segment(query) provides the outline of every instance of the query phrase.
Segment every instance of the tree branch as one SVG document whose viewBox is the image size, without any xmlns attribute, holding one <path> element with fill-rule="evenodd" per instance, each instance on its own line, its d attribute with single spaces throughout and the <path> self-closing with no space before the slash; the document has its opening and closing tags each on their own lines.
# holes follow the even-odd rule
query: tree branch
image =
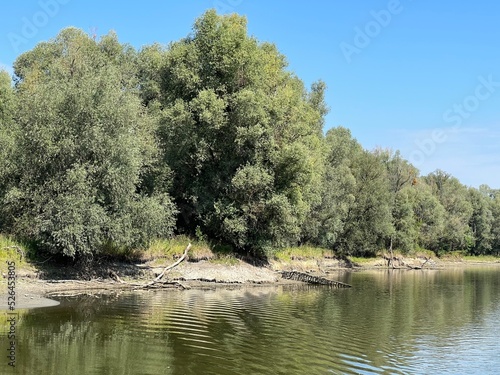
<svg viewBox="0 0 500 375">
<path fill-rule="evenodd" d="M 132 286 L 136 288 L 148 288 L 152 286 L 157 283 L 167 284 L 167 282 L 161 280 L 165 273 L 178 265 L 183 261 L 184 261 L 192 245 L 189 243 L 185 249 L 183 255 L 174 263 L 164 268 L 162 272 L 155 279 L 148 283 L 142 284 L 134 283 L 130 283 L 123 280 L 113 271 L 110 272 L 110 276 L 114 279 L 120 283 Z M 179 283 L 174 283 L 181 286 L 186 289 L 183 285 Z"/>
<path fill-rule="evenodd" d="M 173 264 L 164 268 L 160 275 L 157 276 L 153 281 L 146 285 L 151 285 L 161 280 L 161 279 L 167 271 L 175 267 L 183 261 L 186 257 L 188 252 L 192 245 L 189 243 L 184 251 L 183 255 Z"/>
</svg>

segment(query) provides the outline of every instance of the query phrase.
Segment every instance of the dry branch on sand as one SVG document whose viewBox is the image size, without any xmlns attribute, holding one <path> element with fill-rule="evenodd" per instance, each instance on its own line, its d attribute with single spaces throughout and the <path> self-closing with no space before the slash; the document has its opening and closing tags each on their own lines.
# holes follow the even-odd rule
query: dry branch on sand
<svg viewBox="0 0 500 375">
<path fill-rule="evenodd" d="M 170 265 L 165 267 L 161 273 L 153 280 L 147 283 L 129 283 L 121 279 L 115 272 L 110 272 L 111 277 L 120 283 L 126 285 L 131 286 L 135 289 L 145 289 L 159 287 L 155 284 L 164 285 L 162 286 L 169 285 L 174 285 L 179 286 L 185 289 L 187 288 L 178 282 L 172 281 L 162 280 L 165 274 L 165 273 L 169 271 L 177 266 L 186 259 L 188 252 L 192 246 L 190 242 L 185 249 L 183 255 L 174 263 Z"/>
</svg>

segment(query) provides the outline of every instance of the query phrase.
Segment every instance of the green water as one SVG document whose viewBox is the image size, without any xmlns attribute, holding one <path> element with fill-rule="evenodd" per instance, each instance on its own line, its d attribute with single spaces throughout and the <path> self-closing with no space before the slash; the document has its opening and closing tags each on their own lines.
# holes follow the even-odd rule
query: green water
<svg viewBox="0 0 500 375">
<path fill-rule="evenodd" d="M 500 267 L 463 270 L 427 271 L 367 271 L 334 275 L 337 279 L 352 284 L 353 289 L 334 289 L 304 286 L 236 288 L 232 289 L 138 292 L 107 296 L 59 297 L 61 305 L 22 312 L 17 325 L 16 368 L 8 367 L 6 355 L 0 359 L 0 374 L 177 374 L 446 374 L 496 374 L 500 372 Z M 7 353 L 6 326 L 4 318 L 1 339 L 2 352 Z"/>
</svg>

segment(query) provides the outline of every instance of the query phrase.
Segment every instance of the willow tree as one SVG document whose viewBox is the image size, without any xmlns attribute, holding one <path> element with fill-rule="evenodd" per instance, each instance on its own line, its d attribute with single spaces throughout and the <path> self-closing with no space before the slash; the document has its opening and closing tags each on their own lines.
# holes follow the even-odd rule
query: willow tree
<svg viewBox="0 0 500 375">
<path fill-rule="evenodd" d="M 4 130 L 12 126 L 12 122 L 14 103 L 14 94 L 12 86 L 12 81 L 10 77 L 8 72 L 0 70 L 0 125 Z"/>
<path fill-rule="evenodd" d="M 149 94 L 145 101 L 158 100 L 163 110 L 159 132 L 165 152 L 164 158 L 174 173 L 173 194 L 181 212 L 179 221 L 180 227 L 193 232 L 197 227 L 213 238 L 217 238 L 240 249 L 259 251 L 296 242 L 300 239 L 302 226 L 314 201 L 319 199 L 318 188 L 321 171 L 321 145 L 323 116 L 326 110 L 323 99 L 324 84 L 318 83 L 308 92 L 301 81 L 286 69 L 286 61 L 273 44 L 262 43 L 247 35 L 246 19 L 237 15 L 219 16 L 213 11 L 209 11 L 195 22 L 193 32 L 185 38 L 172 44 L 163 54 L 163 62 L 149 61 L 153 71 L 143 73 Z M 153 48 L 143 52 L 142 58 L 158 59 L 162 52 Z M 158 77 L 159 83 L 154 85 L 154 77 Z"/>
<path fill-rule="evenodd" d="M 12 155 L 15 149 L 14 140 L 16 129 L 15 122 L 13 121 L 14 111 L 14 94 L 12 86 L 12 81 L 9 75 L 6 71 L 0 71 L 0 231 L 2 231 L 5 224 L 5 216 L 1 207 L 3 206 L 5 194 L 11 181 L 11 176 L 14 165 L 13 164 Z"/>
<path fill-rule="evenodd" d="M 440 250 L 450 251 L 457 250 L 467 250 L 474 245 L 474 237 L 471 228 L 469 224 L 473 214 L 473 206 L 469 199 L 467 188 L 451 175 L 441 170 L 438 170 L 425 177 L 425 181 L 431 188 L 433 192 L 445 210 L 446 214 L 444 227 L 442 235 L 438 240 Z"/>
<path fill-rule="evenodd" d="M 370 255 L 383 248 L 386 240 L 392 231 L 391 216 L 391 199 L 386 170 L 379 156 L 363 149 L 346 128 L 338 127 L 328 131 L 325 141 L 325 167 L 321 184 L 321 199 L 308 220 L 312 235 L 311 242 L 330 248 L 344 255 Z"/>
<path fill-rule="evenodd" d="M 490 198 L 492 199 L 491 204 L 491 210 L 493 218 L 492 228 L 491 232 L 492 238 L 492 253 L 500 256 L 500 190 L 496 190 L 496 193 Z"/>
<path fill-rule="evenodd" d="M 389 249 L 395 248 L 405 252 L 413 250 L 417 244 L 417 227 L 412 206 L 410 189 L 417 183 L 418 169 L 402 157 L 399 151 L 394 152 L 389 149 L 376 148 L 375 153 L 385 167 L 387 172 L 387 178 L 389 183 L 392 211 L 392 218 L 393 232 L 388 240 Z"/>
<path fill-rule="evenodd" d="M 10 218 L 11 230 L 17 235 L 37 242 L 41 247 L 70 256 L 91 254 L 107 246 L 141 246 L 155 236 L 167 235 L 172 231 L 174 207 L 166 194 L 141 194 L 139 187 L 147 166 L 152 164 L 156 151 L 153 125 L 142 106 L 136 90 L 134 63 L 134 51 L 118 42 L 115 35 L 109 34 L 97 42 L 78 29 L 69 28 L 62 31 L 54 40 L 37 45 L 33 50 L 23 54 L 15 62 L 17 109 L 15 118 L 20 129 L 15 156 L 17 182 L 6 195 L 6 211 Z"/>
<path fill-rule="evenodd" d="M 344 230 L 338 243 L 339 249 L 348 254 L 361 255 L 372 255 L 385 247 L 386 241 L 393 231 L 391 211 L 391 196 L 389 192 L 389 181 L 387 177 L 387 172 L 378 155 L 361 149 L 352 159 L 351 169 L 356 182 L 353 193 L 354 201 L 349 209 Z"/>
<path fill-rule="evenodd" d="M 493 230 L 494 218 L 492 210 L 493 200 L 488 196 L 482 193 L 481 191 L 474 188 L 469 188 L 468 191 L 469 194 L 468 199 L 472 206 L 473 211 L 469 221 L 469 225 L 473 236 L 473 244 L 470 249 L 470 252 L 476 255 L 483 254 L 490 254 L 491 252 L 494 238 Z"/>
<path fill-rule="evenodd" d="M 324 170 L 320 186 L 321 190 L 320 200 L 314 208 L 305 227 L 309 236 L 305 238 L 310 242 L 323 247 L 340 250 L 339 245 L 342 241 L 347 218 L 356 198 L 355 193 L 356 179 L 351 168 L 353 160 L 362 150 L 361 146 L 352 136 L 349 130 L 341 126 L 328 131 L 325 139 L 324 164 Z"/>
</svg>

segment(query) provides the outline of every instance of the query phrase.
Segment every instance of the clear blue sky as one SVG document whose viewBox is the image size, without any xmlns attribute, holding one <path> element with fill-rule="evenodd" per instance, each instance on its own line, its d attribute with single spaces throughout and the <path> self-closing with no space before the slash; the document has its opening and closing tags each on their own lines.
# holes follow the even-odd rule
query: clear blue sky
<svg viewBox="0 0 500 375">
<path fill-rule="evenodd" d="M 500 1 L 480 0 L 472 2 L 416 0 L 366 1 L 332 0 L 291 1 L 237 0 L 105 1 L 85 0 L 6 0 L 2 2 L 0 29 L 0 65 L 9 69 L 17 56 L 42 41 L 52 38 L 64 27 L 73 26 L 102 35 L 115 29 L 120 40 L 138 47 L 156 42 L 167 44 L 187 35 L 195 19 L 209 8 L 216 8 L 222 13 L 236 12 L 247 17 L 249 33 L 262 41 L 274 42 L 288 59 L 289 66 L 308 86 L 318 78 L 328 84 L 327 101 L 331 111 L 327 118 L 326 129 L 341 125 L 351 129 L 353 135 L 367 149 L 379 147 L 397 149 L 425 174 L 439 168 L 459 178 L 462 183 L 476 187 L 483 183 L 500 189 Z"/>
</svg>

